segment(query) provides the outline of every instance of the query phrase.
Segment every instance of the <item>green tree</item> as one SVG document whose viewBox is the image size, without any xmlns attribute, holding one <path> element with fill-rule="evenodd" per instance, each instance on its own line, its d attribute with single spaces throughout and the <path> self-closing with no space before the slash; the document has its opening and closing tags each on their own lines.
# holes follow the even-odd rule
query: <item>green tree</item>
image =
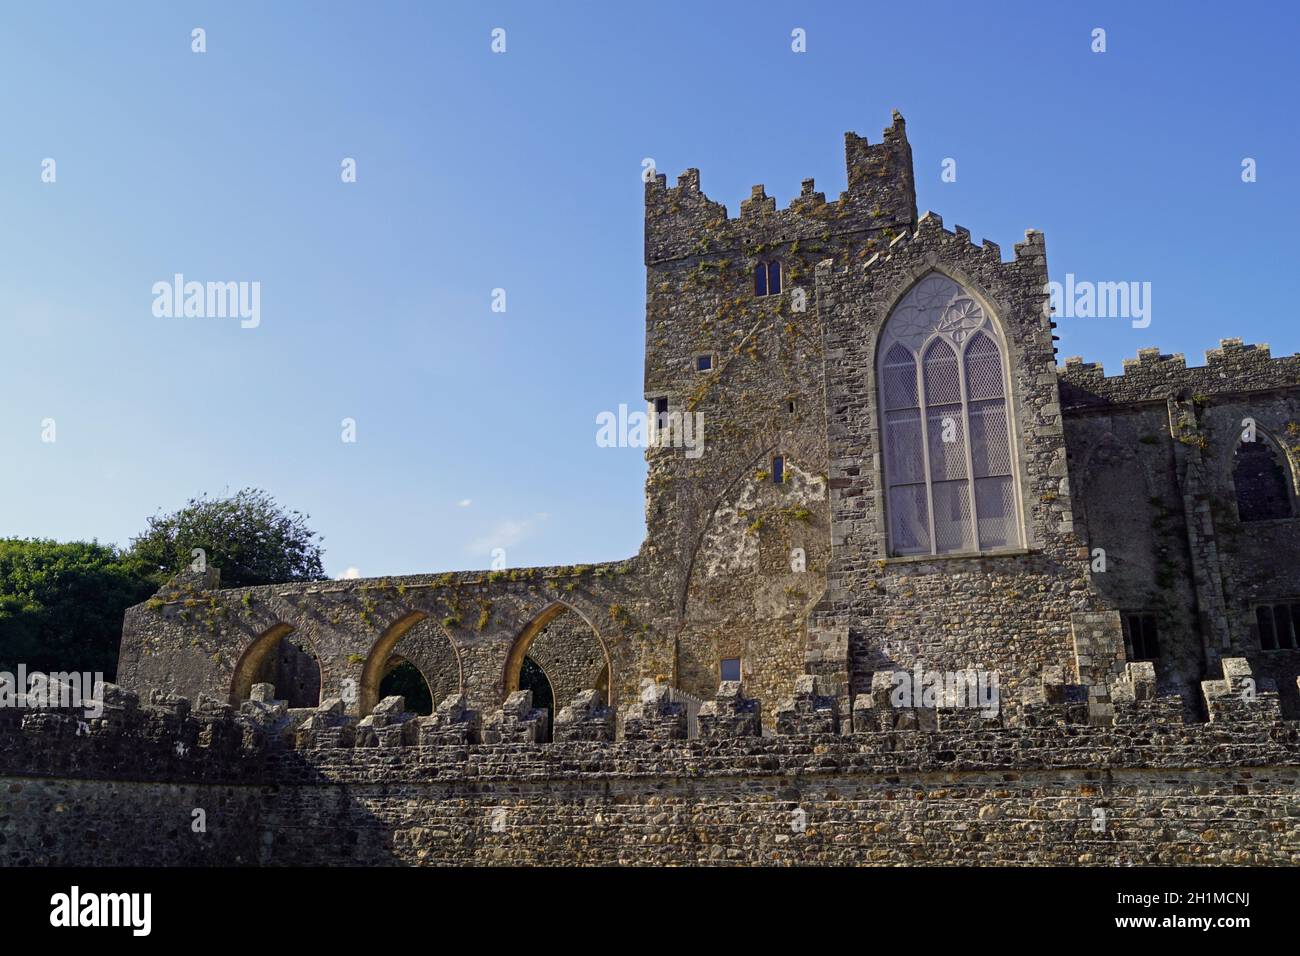
<svg viewBox="0 0 1300 956">
<path fill-rule="evenodd" d="M 220 570 L 222 588 L 325 579 L 319 536 L 308 528 L 304 513 L 283 510 L 265 490 L 247 488 L 225 498 L 195 497 L 175 513 L 150 517 L 148 530 L 132 541 L 130 555 L 144 566 L 159 584 L 192 564 L 194 549 L 203 548 L 207 564 Z"/>
<path fill-rule="evenodd" d="M 14 671 L 20 662 L 33 671 L 101 671 L 110 680 L 115 673 L 124 612 L 130 606 L 146 599 L 156 589 L 144 567 L 115 547 L 94 542 L 61 543 L 37 539 L 0 539 L 0 670 Z"/>
</svg>

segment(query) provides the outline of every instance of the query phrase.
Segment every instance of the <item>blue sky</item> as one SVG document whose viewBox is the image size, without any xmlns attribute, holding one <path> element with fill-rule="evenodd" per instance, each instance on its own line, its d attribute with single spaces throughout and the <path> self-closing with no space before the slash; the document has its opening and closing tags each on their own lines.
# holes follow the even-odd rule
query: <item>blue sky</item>
<svg viewBox="0 0 1300 956">
<path fill-rule="evenodd" d="M 810 175 L 831 198 L 844 188 L 842 132 L 852 129 L 877 142 L 895 107 L 905 114 L 916 163 L 918 206 L 1001 244 L 1006 256 L 1027 227 L 1045 231 L 1051 276 L 1152 282 L 1152 324 L 1143 330 L 1117 319 L 1064 320 L 1060 355 L 1081 354 L 1114 372 L 1142 346 L 1185 353 L 1193 365 L 1224 336 L 1271 344 L 1275 355 L 1300 350 L 1298 255 L 1297 13 L 1285 4 L 802 3 L 492 4 L 280 3 L 9 4 L 0 15 L 0 342 L 6 358 L 0 398 L 0 534 L 126 543 L 158 509 L 173 510 L 193 495 L 262 486 L 324 534 L 328 572 L 378 575 L 488 566 L 490 548 L 505 547 L 509 566 L 618 559 L 636 552 L 644 532 L 642 451 L 596 447 L 595 415 L 623 403 L 642 408 L 643 297 L 641 159 L 651 157 L 672 182 L 684 167 L 700 167 L 703 190 L 734 214 L 757 182 L 784 207 Z M 190 279 L 261 282 L 261 322 L 154 317 L 152 286 L 180 272 Z M 357 159 L 357 183 L 340 182 L 342 158 Z M 1257 160 L 1258 182 L 1241 182 L 1242 158 Z M 191 53 L 192 28 L 206 29 L 207 53 Z M 1092 28 L 1106 29 L 1107 52 L 1090 52 Z M 807 53 L 790 51 L 792 29 L 806 29 Z M 357 442 L 340 441 L 342 418 L 356 419 Z M 941 162 L 957 159 L 957 182 L 940 182 Z M 506 53 L 489 50 L 494 27 L 506 29 Z M 490 310 L 492 289 L 506 289 L 506 313 Z M 41 182 L 43 159 L 56 160 L 56 183 Z M 43 420 L 55 419 L 56 442 L 42 442 Z"/>
</svg>

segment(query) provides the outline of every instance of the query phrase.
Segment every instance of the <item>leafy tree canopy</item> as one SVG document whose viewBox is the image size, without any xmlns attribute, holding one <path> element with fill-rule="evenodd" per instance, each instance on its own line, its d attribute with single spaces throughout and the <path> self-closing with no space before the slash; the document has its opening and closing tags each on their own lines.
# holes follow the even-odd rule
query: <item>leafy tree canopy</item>
<svg viewBox="0 0 1300 956">
<path fill-rule="evenodd" d="M 0 539 L 0 670 L 14 672 L 21 662 L 31 671 L 101 671 L 109 678 L 115 673 L 124 611 L 130 606 L 146 599 L 156 588 L 143 567 L 115 547 L 94 542 L 58 543 L 50 540 Z"/>
<path fill-rule="evenodd" d="M 159 583 L 193 564 L 195 549 L 203 549 L 206 563 L 221 570 L 221 587 L 234 587 L 324 579 L 320 537 L 306 526 L 307 515 L 284 509 L 264 490 L 247 488 L 225 498 L 197 497 L 174 513 L 150 517 L 148 530 L 133 540 L 130 553 Z"/>
</svg>

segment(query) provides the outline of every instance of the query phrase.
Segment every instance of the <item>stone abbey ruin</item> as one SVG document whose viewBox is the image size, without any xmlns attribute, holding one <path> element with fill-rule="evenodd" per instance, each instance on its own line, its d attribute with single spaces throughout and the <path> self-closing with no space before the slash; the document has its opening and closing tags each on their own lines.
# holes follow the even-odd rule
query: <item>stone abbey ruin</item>
<svg viewBox="0 0 1300 956">
<path fill-rule="evenodd" d="M 808 180 L 786 210 L 756 185 L 735 219 L 702 192 L 698 170 L 645 183 L 646 397 L 662 437 L 691 415 L 706 423 L 702 455 L 664 439 L 647 450 L 646 540 L 637 556 L 614 563 L 221 589 L 219 568 L 183 574 L 126 616 L 117 683 L 104 689 L 104 716 L 88 721 L 60 708 L 0 710 L 0 772 L 10 811 L 0 856 L 8 864 L 71 860 L 92 833 L 105 863 L 181 864 L 580 863 L 691 864 L 1300 863 L 1300 545 L 1295 474 L 1300 464 L 1300 360 L 1226 338 L 1201 367 L 1147 348 L 1117 376 L 1074 358 L 1056 366 L 1044 236 L 1031 230 L 1011 257 L 916 209 L 911 151 L 898 114 L 878 144 L 846 134 L 847 190 L 831 202 Z M 995 676 L 997 706 L 976 708 L 959 694 L 920 694 L 899 706 L 900 679 L 925 674 Z M 384 684 L 401 667 L 427 684 L 433 712 L 415 713 Z M 206 832 L 190 832 L 192 809 L 205 808 Z"/>
</svg>

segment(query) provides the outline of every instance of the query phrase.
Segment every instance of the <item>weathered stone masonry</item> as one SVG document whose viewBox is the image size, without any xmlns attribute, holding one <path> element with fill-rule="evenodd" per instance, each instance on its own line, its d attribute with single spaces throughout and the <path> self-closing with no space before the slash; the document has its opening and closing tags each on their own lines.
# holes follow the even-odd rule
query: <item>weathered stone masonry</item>
<svg viewBox="0 0 1300 956">
<path fill-rule="evenodd" d="M 1300 543 L 1295 516 L 1243 526 L 1235 508 L 1232 468 L 1242 420 L 1250 416 L 1285 460 L 1291 499 L 1300 446 L 1300 357 L 1272 359 L 1266 348 L 1227 340 L 1202 369 L 1147 349 L 1116 378 L 1074 359 L 1055 367 L 1044 237 L 1032 230 L 1007 262 L 995 244 L 973 245 L 965 228 L 946 229 L 933 213 L 917 218 L 911 156 L 901 116 L 878 144 L 846 135 L 847 190 L 831 202 L 808 180 L 786 210 L 756 185 L 735 219 L 702 192 L 698 170 L 687 170 L 671 188 L 661 174 L 646 183 L 646 400 L 676 420 L 702 421 L 702 450 L 665 443 L 647 451 L 647 540 L 635 558 L 610 564 L 221 590 L 217 573 L 185 576 L 127 614 L 119 678 L 126 687 L 241 701 L 258 681 L 279 682 L 292 704 L 339 696 L 358 717 L 377 704 L 382 677 L 400 660 L 418 667 L 436 700 L 460 691 L 480 710 L 499 706 L 517 686 L 522 661 L 531 655 L 555 686 L 556 706 L 590 686 L 615 710 L 649 677 L 702 699 L 713 696 L 723 660 L 738 659 L 746 687 L 769 711 L 804 673 L 824 678 L 844 723 L 875 673 L 918 667 L 996 671 L 1010 712 L 1047 670 L 1059 669 L 1090 689 L 1094 716 L 1103 718 L 1127 657 L 1121 615 L 1154 614 L 1159 634 L 1158 678 L 1164 690 L 1182 694 L 1191 719 L 1204 718 L 1197 686 L 1225 654 L 1246 657 L 1281 689 L 1284 713 L 1300 715 L 1300 649 L 1262 650 L 1253 617 L 1258 603 L 1300 599 Z M 951 283 L 992 322 L 1004 344 L 1018 547 L 900 556 L 891 548 L 877 363 L 882 328 L 909 291 L 938 276 Z M 755 268 L 779 263 L 781 293 L 756 295 Z"/>
<path fill-rule="evenodd" d="M 359 724 L 332 701 L 311 714 L 285 711 L 282 701 L 250 700 L 239 711 L 205 700 L 194 711 L 181 699 L 158 694 L 143 706 L 129 693 L 109 687 L 105 715 L 78 733 L 78 712 L 0 711 L 0 865 L 78 865 L 700 864 L 1300 864 L 1300 728 L 1279 718 L 1276 693 L 1243 695 L 1249 665 L 1233 658 L 1221 680 L 1204 683 L 1209 723 L 1184 725 L 1181 700 L 1157 696 L 1151 665 L 1133 665 L 1117 690 L 1113 725 L 1089 725 L 1086 700 L 1071 701 L 1067 686 L 1045 687 L 1047 702 L 1027 706 L 1017 729 L 958 710 L 902 715 L 863 694 L 849 735 L 826 733 L 817 712 L 834 705 L 809 678 L 779 710 L 777 736 L 758 736 L 759 707 L 736 684 L 720 688 L 710 732 L 688 742 L 680 708 L 648 683 L 621 742 L 613 743 L 613 724 L 591 711 L 570 714 L 570 723 L 602 730 L 546 745 L 518 732 L 538 720 L 521 698 L 484 721 L 453 697 L 433 717 L 413 718 L 395 697 Z M 501 741 L 482 744 L 478 728 L 496 727 Z M 204 812 L 204 831 L 192 828 L 196 809 Z"/>
<path fill-rule="evenodd" d="M 846 135 L 847 190 L 829 202 L 810 179 L 785 210 L 756 185 L 735 219 L 702 192 L 698 170 L 645 183 L 646 326 L 645 397 L 668 439 L 647 450 L 646 540 L 636 557 L 604 564 L 220 589 L 218 569 L 182 575 L 126 615 L 118 681 L 143 700 L 78 738 L 59 715 L 39 713 L 3 731 L 11 803 L 3 852 L 16 859 L 60 843 L 58 805 L 103 822 L 103 842 L 125 862 L 146 815 L 205 799 L 219 819 L 254 821 L 157 848 L 160 862 L 969 862 L 1297 862 L 1296 733 L 1300 647 L 1265 646 L 1256 619 L 1264 607 L 1299 607 L 1300 360 L 1228 338 L 1198 368 L 1149 348 L 1115 377 L 1074 358 L 1056 367 L 1044 236 L 1030 230 L 1011 256 L 916 208 L 911 152 L 898 114 L 878 145 Z M 916 669 L 997 673 L 999 713 L 893 707 L 891 680 Z M 380 688 L 397 662 L 415 665 L 438 710 L 420 718 Z M 556 697 L 553 723 L 519 684 L 525 659 L 538 664 Z M 1250 445 L 1254 471 L 1238 482 L 1245 425 L 1266 445 Z M 900 365 L 884 346 L 922 342 Z M 498 832 L 484 818 L 503 806 L 510 822 Z M 794 809 L 809 815 L 804 833 L 787 826 Z M 112 822 L 111 800 L 140 809 Z M 1099 833 L 1089 827 L 1099 806 L 1111 822 Z M 178 733 L 188 753 L 168 757 Z"/>
</svg>

